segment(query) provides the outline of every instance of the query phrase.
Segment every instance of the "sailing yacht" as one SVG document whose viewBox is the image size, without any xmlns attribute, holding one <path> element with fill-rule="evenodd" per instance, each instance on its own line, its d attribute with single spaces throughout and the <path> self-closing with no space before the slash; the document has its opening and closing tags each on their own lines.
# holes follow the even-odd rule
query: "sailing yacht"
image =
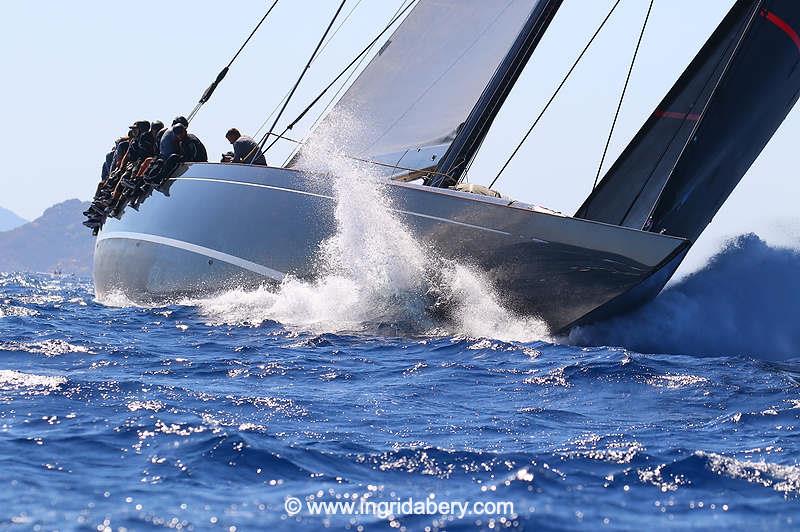
<svg viewBox="0 0 800 532">
<path fill-rule="evenodd" d="M 560 7 L 562 0 L 418 0 L 363 70 L 284 167 L 204 163 L 185 164 L 141 209 L 107 221 L 95 241 L 94 277 L 97 295 L 120 291 L 135 302 L 146 303 L 178 297 L 210 294 L 231 288 L 281 282 L 284 277 L 314 278 L 318 246 L 335 232 L 335 196 L 329 179 L 304 162 L 311 147 L 322 142 L 335 145 L 337 152 L 369 166 L 383 178 L 392 209 L 412 234 L 442 256 L 478 266 L 509 309 L 541 317 L 554 333 L 627 311 L 656 296 L 795 104 L 800 88 L 800 3 L 795 0 L 737 0 L 715 31 L 573 217 L 462 186 L 464 171 L 475 156 L 505 100 Z"/>
</svg>

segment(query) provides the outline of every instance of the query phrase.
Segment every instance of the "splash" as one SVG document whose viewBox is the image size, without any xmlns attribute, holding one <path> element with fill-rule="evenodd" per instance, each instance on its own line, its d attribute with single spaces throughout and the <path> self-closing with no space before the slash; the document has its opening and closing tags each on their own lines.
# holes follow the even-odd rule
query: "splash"
<svg viewBox="0 0 800 532">
<path fill-rule="evenodd" d="M 642 352 L 724 355 L 750 355 L 758 358 L 781 359 L 800 357 L 800 330 L 797 326 L 797 317 L 800 312 L 800 275 L 800 251 L 788 248 L 771 247 L 754 234 L 747 234 L 730 241 L 704 268 L 670 287 L 651 303 L 634 313 L 594 325 L 575 329 L 570 333 L 569 342 L 581 345 L 607 345 L 622 346 Z"/>
<path fill-rule="evenodd" d="M 213 321 L 255 323 L 271 320 L 317 332 L 329 332 L 363 330 L 377 324 L 390 325 L 402 333 L 445 334 L 493 338 L 512 341 L 530 341 L 543 338 L 547 333 L 546 327 L 540 320 L 520 318 L 502 307 L 487 281 L 473 268 L 446 260 L 417 240 L 399 218 L 394 216 L 384 180 L 374 166 L 345 157 L 341 151 L 341 131 L 355 131 L 358 126 L 345 117 L 327 121 L 334 134 L 315 134 L 313 144 L 304 147 L 295 166 L 332 181 L 336 202 L 334 214 L 336 225 L 335 234 L 320 245 L 317 280 L 309 282 L 287 277 L 277 290 L 235 291 L 213 298 L 195 302 Z M 445 316 L 430 311 L 435 308 L 447 308 Z M 441 271 L 449 272 L 447 276 L 436 275 Z"/>
<path fill-rule="evenodd" d="M 120 290 L 116 290 L 101 294 L 96 294 L 95 298 L 95 302 L 104 306 L 114 308 L 124 308 L 140 306 L 130 300 L 126 294 Z"/>
</svg>

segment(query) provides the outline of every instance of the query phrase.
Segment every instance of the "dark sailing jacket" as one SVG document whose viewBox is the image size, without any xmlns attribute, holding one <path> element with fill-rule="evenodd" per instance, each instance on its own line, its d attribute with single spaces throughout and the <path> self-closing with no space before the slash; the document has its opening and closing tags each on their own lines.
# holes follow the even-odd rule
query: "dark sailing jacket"
<svg viewBox="0 0 800 532">
<path fill-rule="evenodd" d="M 260 165 L 266 165 L 266 158 L 256 142 L 250 137 L 242 135 L 233 143 L 234 157 L 232 162 L 236 163 L 240 163 Z"/>
<path fill-rule="evenodd" d="M 181 143 L 181 150 L 184 162 L 207 162 L 208 158 L 206 149 L 198 137 L 190 133 Z"/>
</svg>

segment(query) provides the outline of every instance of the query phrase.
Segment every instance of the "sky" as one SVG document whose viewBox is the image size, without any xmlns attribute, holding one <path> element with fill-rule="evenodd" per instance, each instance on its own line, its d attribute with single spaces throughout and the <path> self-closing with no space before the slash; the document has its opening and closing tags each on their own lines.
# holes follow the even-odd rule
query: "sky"
<svg viewBox="0 0 800 532">
<path fill-rule="evenodd" d="M 90 199 L 97 182 L 103 157 L 131 122 L 140 119 L 169 121 L 190 112 L 202 92 L 235 52 L 271 2 L 251 0 L 224 3 L 208 0 L 138 0 L 134 3 L 41 1 L 7 2 L 0 8 L 0 68 L 4 74 L 0 90 L 0 141 L 4 163 L 0 175 L 0 204 L 31 220 L 52 204 L 71 198 Z M 605 29 L 495 188 L 515 198 L 572 214 L 590 190 L 649 1 L 623 0 Z M 209 104 L 202 109 L 190 129 L 204 141 L 212 161 L 230 148 L 223 134 L 232 126 L 252 136 L 290 89 L 340 0 L 282 0 L 239 58 Z M 800 192 L 794 161 L 796 139 L 800 138 L 800 110 L 795 108 L 695 247 L 685 269 L 700 266 L 727 238 L 751 231 L 778 245 L 796 244 L 800 235 L 800 216 L 795 205 Z M 732 5 L 732 0 L 656 0 L 604 167 L 610 166 Z M 499 115 L 468 176 L 471 182 L 487 184 L 523 135 L 608 10 L 613 0 L 566 0 Z M 401 4 L 401 0 L 349 0 L 342 13 L 351 15 L 313 65 L 283 118 L 289 121 L 378 32 Z M 293 146 L 287 144 L 268 154 L 269 162 L 280 162 Z M 314 113 L 302 126 L 310 126 Z"/>
</svg>

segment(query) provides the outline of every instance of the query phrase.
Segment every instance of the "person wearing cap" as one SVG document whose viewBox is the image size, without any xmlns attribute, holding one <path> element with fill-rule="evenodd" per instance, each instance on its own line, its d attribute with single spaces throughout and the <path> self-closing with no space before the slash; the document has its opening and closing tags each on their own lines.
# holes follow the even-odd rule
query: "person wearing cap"
<svg viewBox="0 0 800 532">
<path fill-rule="evenodd" d="M 233 157 L 223 157 L 223 162 L 228 162 L 259 165 L 267 165 L 264 154 L 257 143 L 250 137 L 242 135 L 237 128 L 230 128 L 226 134 L 226 139 L 230 142 L 233 147 Z"/>
<path fill-rule="evenodd" d="M 133 133 L 133 137 L 130 143 L 128 150 L 127 162 L 138 162 L 156 154 L 154 135 L 150 132 L 151 126 L 149 121 L 140 120 L 135 122 L 130 128 Z"/>
<path fill-rule="evenodd" d="M 174 127 L 179 125 L 186 129 L 188 128 L 188 120 L 182 116 L 177 116 L 172 122 L 171 127 L 164 130 L 161 135 L 158 146 L 160 156 L 165 159 L 172 155 L 181 155 L 181 149 L 180 144 L 175 135 Z"/>
<path fill-rule="evenodd" d="M 186 129 L 183 124 L 179 123 L 173 126 L 172 129 L 179 144 L 182 157 L 184 162 L 207 162 L 208 160 L 206 149 L 200 140 L 195 135 L 187 133 Z"/>
<path fill-rule="evenodd" d="M 150 131 L 153 135 L 155 142 L 155 146 L 158 147 L 160 143 L 161 136 L 165 129 L 164 123 L 159 120 L 155 120 L 157 121 L 152 122 Z"/>
</svg>

